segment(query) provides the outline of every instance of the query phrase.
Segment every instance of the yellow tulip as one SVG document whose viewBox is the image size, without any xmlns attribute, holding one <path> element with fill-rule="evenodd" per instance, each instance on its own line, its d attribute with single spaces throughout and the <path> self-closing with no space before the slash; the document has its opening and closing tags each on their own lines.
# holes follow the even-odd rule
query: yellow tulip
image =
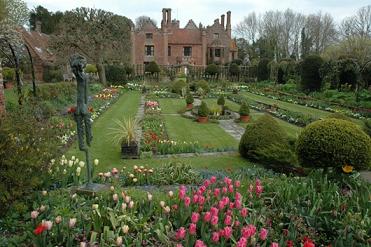
<svg viewBox="0 0 371 247">
<path fill-rule="evenodd" d="M 350 165 L 346 165 L 342 167 L 343 172 L 346 173 L 351 173 L 352 172 L 354 167 Z"/>
</svg>

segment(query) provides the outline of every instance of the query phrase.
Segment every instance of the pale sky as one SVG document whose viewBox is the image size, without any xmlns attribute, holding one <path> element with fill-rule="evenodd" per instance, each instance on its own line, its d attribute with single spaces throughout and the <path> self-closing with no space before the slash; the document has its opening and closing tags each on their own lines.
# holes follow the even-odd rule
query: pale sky
<svg viewBox="0 0 371 247">
<path fill-rule="evenodd" d="M 330 13 L 339 24 L 344 17 L 353 15 L 359 8 L 370 4 L 370 0 L 296 0 L 201 0 L 103 0 L 25 0 L 31 10 L 37 5 L 41 5 L 52 11 L 61 11 L 70 10 L 77 7 L 92 7 L 99 8 L 128 17 L 134 21 L 136 17 L 143 15 L 149 16 L 157 21 L 158 25 L 161 23 L 162 13 L 162 8 L 172 8 L 172 19 L 176 18 L 180 20 L 180 26 L 184 27 L 189 19 L 193 19 L 198 26 L 200 21 L 204 25 L 211 25 L 216 18 L 220 18 L 221 14 L 226 13 L 229 9 L 232 13 L 232 27 L 242 20 L 250 12 L 254 11 L 259 14 L 269 10 L 283 10 L 290 8 L 295 11 L 306 14 L 315 13 L 320 11 Z"/>
</svg>

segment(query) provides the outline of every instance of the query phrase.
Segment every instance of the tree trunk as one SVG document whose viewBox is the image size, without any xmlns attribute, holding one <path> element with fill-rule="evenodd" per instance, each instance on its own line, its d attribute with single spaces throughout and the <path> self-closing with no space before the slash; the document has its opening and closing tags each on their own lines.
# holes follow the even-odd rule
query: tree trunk
<svg viewBox="0 0 371 247">
<path fill-rule="evenodd" d="M 107 83 L 106 79 L 105 70 L 103 63 L 103 60 L 102 62 L 100 58 L 100 61 L 96 65 L 98 72 L 100 82 L 104 85 L 108 84 Z"/>
</svg>

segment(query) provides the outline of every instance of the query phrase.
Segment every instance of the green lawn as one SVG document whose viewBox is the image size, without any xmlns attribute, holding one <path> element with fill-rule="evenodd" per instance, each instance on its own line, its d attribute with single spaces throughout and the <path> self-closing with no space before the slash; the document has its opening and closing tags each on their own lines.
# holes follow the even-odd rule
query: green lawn
<svg viewBox="0 0 371 247">
<path fill-rule="evenodd" d="M 170 138 L 174 140 L 193 142 L 197 141 L 203 146 L 213 147 L 217 148 L 224 147 L 237 147 L 238 142 L 215 123 L 200 124 L 190 119 L 187 119 L 180 116 L 171 116 L 167 115 L 169 116 L 165 116 L 166 127 Z"/>
<path fill-rule="evenodd" d="M 200 169 L 222 170 L 225 169 L 235 169 L 247 167 L 251 167 L 258 164 L 254 164 L 243 158 L 239 154 L 235 153 L 237 154 L 214 156 L 199 156 L 183 158 L 177 157 L 158 159 L 141 159 L 121 160 L 116 163 L 106 164 L 102 162 L 96 169 L 97 172 L 103 172 L 114 167 L 118 168 L 127 167 L 131 167 L 135 165 L 141 165 L 153 167 L 157 167 L 166 164 L 170 162 L 182 162 L 190 165 L 195 168 Z"/>
<path fill-rule="evenodd" d="M 91 149 L 91 157 L 100 159 L 102 165 L 106 166 L 110 166 L 118 164 L 122 161 L 120 157 L 120 147 L 112 143 L 111 137 L 107 134 L 110 128 L 114 126 L 114 119 L 119 119 L 121 120 L 126 117 L 134 117 L 138 110 L 140 99 L 140 93 L 132 91 L 123 94 L 114 105 L 113 105 L 94 122 L 92 131 L 93 135 L 93 139 Z M 83 157 L 83 153 L 79 151 L 77 145 L 77 140 L 67 152 L 66 155 L 69 156 L 75 155 L 80 158 Z"/>
<path fill-rule="evenodd" d="M 225 106 L 228 106 L 232 111 L 239 112 L 240 106 L 240 105 L 234 102 L 227 99 L 225 99 Z M 203 101 L 207 102 L 206 103 L 209 107 L 213 105 L 217 105 L 217 99 L 213 99 L 215 98 L 211 99 L 204 99 Z"/>
<path fill-rule="evenodd" d="M 275 100 L 264 96 L 256 95 L 248 92 L 244 92 L 241 94 L 245 96 L 249 99 L 254 101 L 258 101 L 269 104 L 275 104 L 279 107 L 283 109 L 289 110 L 295 112 L 301 112 L 301 113 L 310 115 L 317 118 L 324 118 L 331 114 L 330 112 L 320 110 L 304 106 L 291 103 L 278 100 Z"/>
<path fill-rule="evenodd" d="M 160 97 L 159 102 L 161 108 L 161 112 L 164 114 L 177 114 L 178 111 L 186 107 L 186 103 L 184 99 L 163 98 L 162 97 L 161 99 Z"/>
</svg>

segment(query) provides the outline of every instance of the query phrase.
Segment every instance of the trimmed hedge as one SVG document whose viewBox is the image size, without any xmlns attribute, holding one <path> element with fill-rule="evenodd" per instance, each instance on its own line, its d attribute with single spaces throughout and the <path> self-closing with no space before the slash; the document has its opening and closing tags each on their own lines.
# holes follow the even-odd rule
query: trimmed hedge
<svg viewBox="0 0 371 247">
<path fill-rule="evenodd" d="M 323 61 L 321 57 L 317 55 L 309 55 L 311 56 L 307 56 L 301 64 L 301 84 L 302 90 L 306 92 L 319 91 L 322 87 L 322 79 L 320 73 L 320 69 L 323 63 Z"/>
<path fill-rule="evenodd" d="M 106 77 L 107 81 L 114 84 L 126 84 L 126 80 L 127 80 L 125 68 L 123 66 L 115 65 L 106 65 L 105 67 Z"/>
<path fill-rule="evenodd" d="M 257 80 L 260 81 L 264 81 L 269 79 L 270 71 L 268 70 L 270 70 L 269 66 L 270 60 L 266 58 L 264 58 L 259 61 L 257 69 Z"/>
<path fill-rule="evenodd" d="M 371 158 L 371 139 L 356 125 L 348 121 L 340 119 L 329 118 L 311 123 L 302 131 L 297 140 L 296 149 L 298 155 L 299 161 L 303 166 L 315 168 L 324 167 L 333 167 L 340 168 L 345 165 L 351 165 L 357 168 L 365 168 L 370 166 Z"/>
<path fill-rule="evenodd" d="M 145 72 L 148 72 L 152 74 L 159 73 L 161 70 L 157 63 L 154 61 L 151 62 L 145 66 Z"/>
<path fill-rule="evenodd" d="M 218 98 L 217 103 L 218 105 L 223 106 L 225 105 L 225 99 L 223 95 L 222 95 Z"/>
<path fill-rule="evenodd" d="M 207 66 L 205 70 L 205 74 L 213 76 L 214 75 L 216 75 L 220 73 L 220 69 L 218 65 L 214 64 L 211 64 L 207 65 Z"/>
<path fill-rule="evenodd" d="M 171 90 L 172 92 L 177 94 L 182 95 L 184 88 L 187 88 L 188 85 L 187 84 L 184 80 L 179 79 L 175 81 L 172 86 Z"/>
<path fill-rule="evenodd" d="M 231 76 L 235 76 L 239 75 L 240 71 L 240 70 L 239 66 L 235 63 L 232 62 L 229 67 L 229 73 Z"/>
</svg>

